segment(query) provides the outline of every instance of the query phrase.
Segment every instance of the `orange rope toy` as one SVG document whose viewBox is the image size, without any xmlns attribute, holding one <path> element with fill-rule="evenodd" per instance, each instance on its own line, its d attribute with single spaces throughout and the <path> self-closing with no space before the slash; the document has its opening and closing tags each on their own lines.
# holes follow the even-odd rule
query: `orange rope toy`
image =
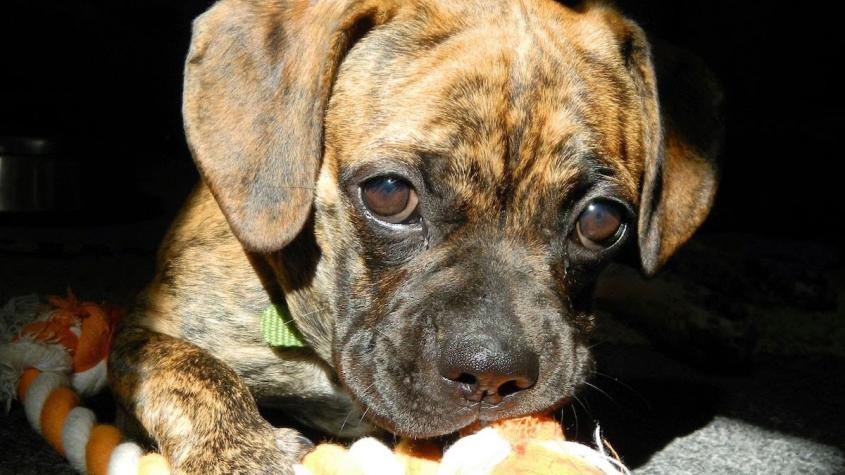
<svg viewBox="0 0 845 475">
<path fill-rule="evenodd" d="M 7 410 L 14 396 L 22 402 L 27 419 L 35 430 L 79 472 L 94 475 L 124 474 L 161 475 L 169 473 L 167 463 L 161 455 L 153 453 L 144 455 L 138 445 L 124 440 L 119 430 L 112 425 L 98 424 L 96 416 L 91 410 L 80 405 L 82 398 L 98 393 L 106 386 L 106 361 L 115 324 L 123 312 L 115 307 L 80 301 L 69 291 L 67 297 L 48 297 L 49 306 L 44 307 L 36 296 L 20 297 L 9 302 L 0 312 L 0 380 L 0 402 L 5 402 Z"/>
</svg>

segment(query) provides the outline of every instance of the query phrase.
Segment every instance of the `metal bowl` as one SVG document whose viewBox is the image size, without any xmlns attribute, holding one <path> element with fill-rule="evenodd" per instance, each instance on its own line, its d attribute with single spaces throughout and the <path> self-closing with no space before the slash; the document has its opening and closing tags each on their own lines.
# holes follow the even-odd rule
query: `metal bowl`
<svg viewBox="0 0 845 475">
<path fill-rule="evenodd" d="M 79 162 L 60 148 L 56 142 L 45 138 L 23 137 L 0 137 L 0 212 L 12 213 L 75 210 L 81 208 L 82 200 Z"/>
</svg>

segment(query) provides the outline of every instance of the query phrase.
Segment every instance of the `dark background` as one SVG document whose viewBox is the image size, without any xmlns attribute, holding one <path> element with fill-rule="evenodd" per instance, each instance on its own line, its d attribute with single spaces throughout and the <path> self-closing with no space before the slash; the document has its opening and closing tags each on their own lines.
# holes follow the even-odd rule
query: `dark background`
<svg viewBox="0 0 845 475">
<path fill-rule="evenodd" d="M 699 54 L 723 82 L 727 101 L 727 134 L 723 157 L 723 177 L 717 205 L 704 231 L 746 231 L 814 239 L 836 239 L 841 225 L 841 198 L 837 165 L 842 159 L 843 117 L 840 67 L 845 43 L 837 16 L 820 8 L 805 8 L 787 3 L 694 0 L 686 1 L 619 1 L 622 10 L 640 22 L 647 31 Z M 95 165 L 90 172 L 121 183 L 124 195 L 131 195 L 139 181 L 156 176 L 155 170 L 161 170 L 162 187 L 171 193 L 185 192 L 195 180 L 182 134 L 180 107 L 182 65 L 189 41 L 190 21 L 212 2 L 93 0 L 66 2 L 55 1 L 5 0 L 0 8 L 0 135 L 58 136 Z M 137 196 L 114 197 L 101 219 L 131 216 Z"/>
</svg>

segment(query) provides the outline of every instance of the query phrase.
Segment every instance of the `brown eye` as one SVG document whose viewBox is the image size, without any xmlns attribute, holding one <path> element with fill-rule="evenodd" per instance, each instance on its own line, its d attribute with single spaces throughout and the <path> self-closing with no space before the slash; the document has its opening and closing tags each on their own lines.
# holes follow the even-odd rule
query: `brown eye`
<svg viewBox="0 0 845 475">
<path fill-rule="evenodd" d="M 592 201 L 581 214 L 576 225 L 577 238 L 582 245 L 590 249 L 599 250 L 609 247 L 617 242 L 624 232 L 623 215 L 618 205 L 605 201 Z"/>
<path fill-rule="evenodd" d="M 418 202 L 417 194 L 410 184 L 400 178 L 392 176 L 382 176 L 373 178 L 365 182 L 361 187 L 363 202 L 372 214 L 379 219 L 392 224 L 398 224 L 403 223 L 414 217 Z"/>
</svg>

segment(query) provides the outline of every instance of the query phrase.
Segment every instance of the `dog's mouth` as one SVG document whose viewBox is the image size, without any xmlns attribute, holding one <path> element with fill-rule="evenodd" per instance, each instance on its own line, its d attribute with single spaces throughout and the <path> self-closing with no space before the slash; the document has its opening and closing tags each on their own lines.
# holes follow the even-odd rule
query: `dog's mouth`
<svg viewBox="0 0 845 475">
<path fill-rule="evenodd" d="M 491 424 L 502 420 L 520 417 L 532 414 L 551 414 L 559 411 L 570 404 L 573 400 L 573 396 L 567 396 L 550 406 L 537 411 L 527 411 L 523 413 L 510 414 L 504 417 L 497 406 L 480 402 L 469 408 L 476 413 L 473 420 L 449 435 L 457 434 L 464 435 L 468 433 L 473 433 Z"/>
<path fill-rule="evenodd" d="M 473 336 L 437 344 L 433 335 L 420 341 L 418 333 L 397 336 L 385 333 L 391 326 L 383 323 L 385 330 L 371 331 L 361 328 L 337 340 L 343 343 L 335 352 L 335 366 L 340 382 L 359 407 L 358 419 L 399 436 L 420 439 L 426 439 L 448 436 L 472 426 L 489 424 L 497 421 L 553 411 L 567 404 L 589 372 L 589 351 L 584 340 L 560 320 L 548 324 L 541 342 L 521 347 L 516 344 L 532 340 L 516 340 L 505 338 L 502 344 L 498 340 Z"/>
<path fill-rule="evenodd" d="M 386 431 L 380 433 L 372 434 L 372 436 L 378 438 L 388 446 L 393 446 L 400 442 L 400 437 L 412 439 L 416 442 L 422 441 L 443 451 L 452 446 L 462 438 L 475 433 L 504 419 L 496 416 L 496 411 L 489 408 L 483 409 L 479 407 L 476 411 L 475 419 L 460 427 L 446 433 L 424 437 L 402 434 L 392 429 L 389 423 L 372 418 L 371 421 Z M 552 407 L 542 411 L 537 411 L 537 414 L 547 414 L 563 424 L 563 417 L 561 411 L 569 405 L 574 398 L 567 396 Z"/>
<path fill-rule="evenodd" d="M 500 420 L 551 412 L 569 404 L 577 388 L 586 377 L 586 357 L 575 352 L 569 352 L 569 358 L 543 358 L 543 370 L 533 382 L 517 391 L 503 390 L 503 385 L 490 397 L 487 385 L 476 391 L 467 391 L 457 379 L 441 376 L 435 367 L 425 367 L 426 359 L 408 359 L 407 355 L 390 352 L 376 361 L 363 358 L 350 359 L 352 371 L 343 371 L 343 365 L 338 365 L 340 380 L 347 392 L 356 402 L 360 410 L 350 423 L 355 426 L 358 419 L 395 435 L 415 439 L 428 439 L 449 436 L 475 426 L 483 426 Z M 555 352 L 553 347 L 548 353 L 567 355 L 562 351 Z M 375 354 L 355 351 L 356 356 Z"/>
<path fill-rule="evenodd" d="M 477 431 L 491 424 L 501 420 L 515 418 L 533 414 L 547 414 L 556 413 L 570 404 L 573 400 L 573 396 L 565 396 L 547 406 L 536 409 L 527 409 L 523 410 L 511 404 L 491 404 L 483 402 L 463 405 L 438 415 L 439 424 L 425 424 L 426 414 L 417 415 L 419 424 L 409 424 L 384 414 L 361 402 L 365 420 L 382 429 L 397 436 L 418 439 L 431 440 L 437 442 L 452 443 L 457 438 Z"/>
</svg>

